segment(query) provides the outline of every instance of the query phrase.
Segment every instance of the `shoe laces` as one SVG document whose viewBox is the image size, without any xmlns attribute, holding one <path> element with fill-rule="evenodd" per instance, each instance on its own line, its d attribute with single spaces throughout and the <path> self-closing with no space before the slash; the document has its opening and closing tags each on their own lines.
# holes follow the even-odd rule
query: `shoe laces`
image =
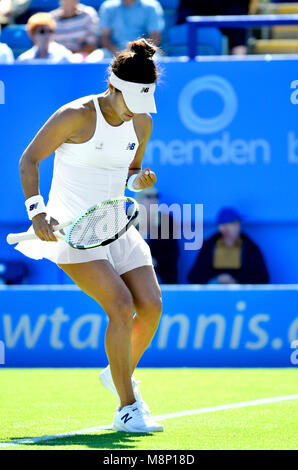
<svg viewBox="0 0 298 470">
<path fill-rule="evenodd" d="M 140 399 L 138 401 L 139 405 L 143 411 L 147 416 L 150 416 L 151 411 L 150 410 L 146 402 L 140 397 Z"/>
<path fill-rule="evenodd" d="M 139 382 L 140 384 L 140 381 L 136 381 L 134 377 L 132 375 L 132 385 L 134 393 L 138 396 L 140 396 L 140 391 L 138 385 Z"/>
<path fill-rule="evenodd" d="M 132 409 L 132 413 L 133 412 L 136 419 L 145 423 L 147 418 L 147 416 L 144 411 L 141 407 L 139 403 L 138 401 L 137 405 L 136 403 Z"/>
<path fill-rule="evenodd" d="M 134 394 L 137 402 L 144 413 L 147 417 L 150 416 L 150 410 L 147 404 L 143 399 L 141 396 L 141 394 L 138 385 L 141 381 L 137 381 L 132 375 L 132 382 Z"/>
</svg>

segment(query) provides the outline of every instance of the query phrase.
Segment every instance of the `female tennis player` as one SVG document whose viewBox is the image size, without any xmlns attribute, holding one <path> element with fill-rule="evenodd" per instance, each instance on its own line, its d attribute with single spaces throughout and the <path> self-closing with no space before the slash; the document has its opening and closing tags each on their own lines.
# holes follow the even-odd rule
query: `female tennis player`
<svg viewBox="0 0 298 470">
<path fill-rule="evenodd" d="M 141 39 L 129 43 L 128 48 L 115 58 L 111 67 L 107 92 L 97 95 L 84 97 L 67 104 L 56 111 L 44 125 L 24 152 L 20 161 L 21 180 L 26 200 L 26 207 L 38 240 L 18 243 L 17 249 L 29 257 L 36 259 L 46 258 L 54 262 L 88 295 L 94 299 L 103 307 L 109 319 L 105 337 L 105 348 L 110 365 L 100 373 L 100 379 L 103 385 L 119 397 L 120 405 L 115 412 L 114 429 L 119 431 L 140 432 L 162 431 L 164 427 L 151 419 L 149 409 L 141 397 L 140 392 L 132 374 L 138 362 L 154 336 L 161 314 L 161 294 L 152 264 L 151 254 L 148 246 L 134 227 L 130 227 L 124 235 L 109 245 L 85 250 L 77 250 L 53 235 L 54 226 L 66 219 L 73 218 L 95 204 L 124 194 L 125 186 L 137 191 L 153 186 L 157 176 L 148 168 L 141 170 L 144 152 L 152 131 L 152 119 L 149 113 L 156 112 L 154 93 L 158 73 L 153 58 L 156 48 L 146 40 Z M 47 207 L 39 193 L 39 163 L 55 151 L 54 172 Z"/>
</svg>

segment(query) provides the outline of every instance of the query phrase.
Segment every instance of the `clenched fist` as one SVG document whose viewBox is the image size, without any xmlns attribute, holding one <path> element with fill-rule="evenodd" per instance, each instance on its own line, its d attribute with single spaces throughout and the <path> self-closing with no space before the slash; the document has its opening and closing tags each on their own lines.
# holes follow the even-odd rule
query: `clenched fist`
<svg viewBox="0 0 298 470">
<path fill-rule="evenodd" d="M 138 190 L 141 190 L 149 188 L 153 186 L 156 182 L 156 177 L 155 173 L 148 168 L 146 168 L 138 173 L 133 183 L 133 187 Z"/>
</svg>

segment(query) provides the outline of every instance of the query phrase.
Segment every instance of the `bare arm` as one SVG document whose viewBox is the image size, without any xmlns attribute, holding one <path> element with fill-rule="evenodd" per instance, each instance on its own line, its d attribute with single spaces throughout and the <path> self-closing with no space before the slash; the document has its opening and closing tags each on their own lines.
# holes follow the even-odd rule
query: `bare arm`
<svg viewBox="0 0 298 470">
<path fill-rule="evenodd" d="M 115 56 L 120 52 L 116 45 L 111 41 L 110 33 L 111 33 L 110 29 L 106 28 L 103 28 L 101 32 L 100 43 L 101 41 L 101 46 L 111 52 Z"/>
<path fill-rule="evenodd" d="M 79 128 L 83 125 L 86 114 L 82 110 L 76 109 L 72 109 L 63 107 L 53 114 L 40 130 L 24 152 L 20 160 L 20 165 L 19 165 L 23 190 L 26 199 L 34 195 L 39 194 L 39 163 L 50 155 L 64 142 L 71 139 L 76 133 Z M 52 232 L 52 223 L 48 224 L 46 221 L 46 214 L 42 213 L 33 217 L 32 221 L 35 232 L 42 240 L 53 241 L 57 241 Z"/>
<path fill-rule="evenodd" d="M 97 45 L 95 40 L 94 43 L 90 44 L 83 44 L 81 47 L 79 52 L 85 52 L 89 54 L 90 53 L 97 49 Z"/>
<path fill-rule="evenodd" d="M 138 172 L 139 176 L 134 180 L 133 186 L 137 189 L 145 189 L 154 185 L 156 181 L 156 177 L 155 173 L 148 168 L 141 170 L 143 160 L 146 147 L 151 135 L 152 131 L 152 117 L 148 114 L 144 114 L 135 116 L 135 123 L 138 129 L 139 146 L 135 155 L 134 159 L 130 165 L 129 170 L 128 177 Z"/>
</svg>

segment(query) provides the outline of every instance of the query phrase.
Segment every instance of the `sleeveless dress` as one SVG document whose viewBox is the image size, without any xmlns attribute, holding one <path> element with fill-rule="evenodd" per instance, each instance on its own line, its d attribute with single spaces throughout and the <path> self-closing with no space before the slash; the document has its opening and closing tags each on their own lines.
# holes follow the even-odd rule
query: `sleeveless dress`
<svg viewBox="0 0 298 470">
<path fill-rule="evenodd" d="M 96 112 L 96 126 L 94 134 L 89 141 L 81 144 L 63 143 L 55 152 L 53 177 L 50 190 L 48 203 L 46 207 L 47 214 L 53 217 L 60 223 L 75 218 L 82 212 L 101 201 L 124 195 L 129 166 L 133 159 L 138 146 L 138 141 L 132 120 L 115 127 L 107 123 L 100 109 L 97 95 L 92 96 Z M 46 258 L 58 264 L 65 264 L 80 263 L 103 259 L 108 260 L 119 274 L 123 273 L 144 265 L 153 265 L 149 247 L 135 227 L 131 226 L 125 234 L 110 244 L 104 247 L 98 247 L 86 250 L 80 250 L 70 247 L 67 243 L 60 239 L 56 242 L 50 242 L 39 240 L 20 242 L 15 248 L 30 258 L 37 259 Z M 32 225 L 28 232 L 33 232 Z"/>
</svg>

